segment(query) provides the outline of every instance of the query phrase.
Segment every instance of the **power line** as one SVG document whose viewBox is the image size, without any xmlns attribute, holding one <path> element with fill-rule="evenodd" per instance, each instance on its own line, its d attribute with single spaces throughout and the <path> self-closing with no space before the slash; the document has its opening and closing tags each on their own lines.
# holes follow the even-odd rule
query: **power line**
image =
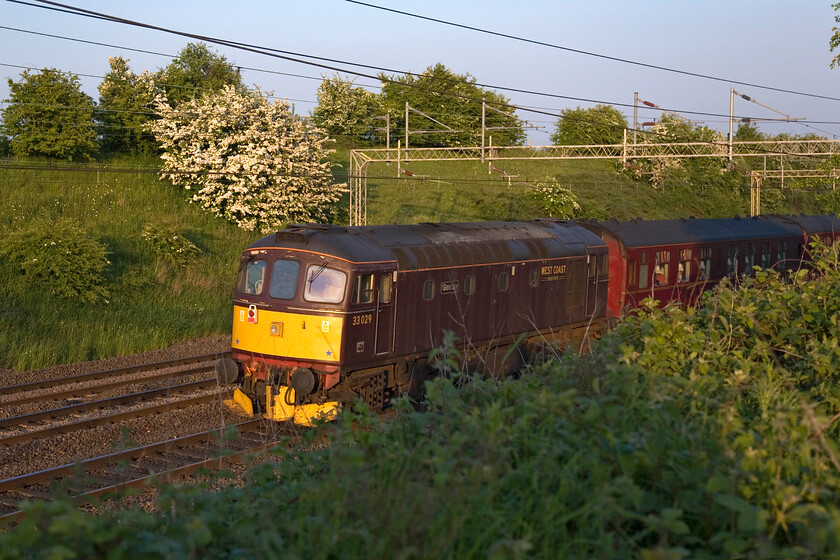
<svg viewBox="0 0 840 560">
<path fill-rule="evenodd" d="M 344 0 L 350 3 L 414 18 L 495 36 L 546 47 L 628 64 L 658 70 L 705 79 L 779 92 L 840 102 L 840 98 L 785 89 L 724 78 L 631 60 L 558 45 L 542 41 L 534 40 L 508 34 L 457 23 L 404 11 L 380 6 L 357 0 Z"/>
<path fill-rule="evenodd" d="M 47 0 L 37 0 L 38 4 L 16 0 L 7 0 L 9 2 L 62 12 L 69 14 L 145 28 L 196 39 L 285 60 L 382 81 L 416 89 L 449 95 L 457 98 L 475 101 L 482 100 L 466 95 L 439 91 L 414 84 L 390 79 L 384 76 L 375 76 L 361 72 L 344 69 L 279 54 L 288 52 L 185 32 L 144 23 L 79 8 Z M 494 87 L 505 90 L 586 102 L 629 107 L 630 104 L 611 102 L 536 92 L 514 88 L 506 88 L 484 84 L 474 84 L 484 87 Z M 561 114 L 505 103 L 495 103 L 489 104 L 561 118 L 567 118 Z M 681 111 L 664 108 L 656 108 L 661 111 L 668 112 L 724 117 L 729 117 L 729 115 L 688 111 Z M 348 64 L 389 71 L 394 70 L 349 62 L 339 61 L 343 64 Z M 313 57 L 296 53 L 296 55 L 327 61 L 337 60 L 320 57 Z M 465 82 L 462 80 L 450 80 L 450 82 Z M 401 72 L 406 75 L 414 75 L 409 72 Z"/>
<path fill-rule="evenodd" d="M 154 30 L 195 39 L 298 63 L 317 67 L 340 73 L 350 74 L 375 80 L 437 93 L 447 93 L 384 77 L 342 68 L 293 57 L 302 57 L 329 63 L 342 64 L 408 76 L 421 76 L 415 73 L 384 67 L 371 65 L 283 50 L 196 34 L 153 25 L 79 8 L 49 0 L 37 0 L 38 4 L 17 0 L 5 0 L 9 2 L 86 17 Z M 624 103 L 543 92 L 532 90 L 474 82 L 476 86 L 496 90 L 587 103 L 612 105 L 622 107 L 634 107 L 629 103 Z M 495 103 L 488 101 L 488 104 L 496 105 L 556 117 L 563 115 L 508 103 Z M 665 108 L 659 108 L 663 112 L 673 112 L 683 114 L 729 118 L 728 114 L 713 113 Z M 448 93 L 453 96 L 474 101 L 482 100 L 468 96 Z M 457 83 L 465 83 L 465 80 L 454 80 L 442 78 L 442 80 Z"/>
</svg>

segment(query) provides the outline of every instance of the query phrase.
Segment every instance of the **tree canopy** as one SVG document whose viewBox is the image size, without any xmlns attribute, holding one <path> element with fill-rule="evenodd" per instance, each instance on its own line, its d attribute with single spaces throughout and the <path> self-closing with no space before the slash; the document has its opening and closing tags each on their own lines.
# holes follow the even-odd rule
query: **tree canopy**
<svg viewBox="0 0 840 560">
<path fill-rule="evenodd" d="M 585 109 L 580 107 L 562 109 L 560 118 L 557 123 L 555 131 L 551 136 L 551 141 L 556 145 L 595 145 L 618 144 L 622 143 L 624 136 L 624 130 L 628 128 L 627 120 L 622 113 L 610 105 L 599 104 L 594 107 Z"/>
<path fill-rule="evenodd" d="M 370 143 L 377 142 L 384 143 L 384 135 L 378 131 L 385 123 L 378 118 L 384 115 L 381 97 L 361 87 L 354 86 L 352 81 L 337 75 L 332 78 L 324 78 L 317 91 L 318 104 L 311 115 L 315 125 L 325 130 L 330 137 L 342 143 Z"/>
<path fill-rule="evenodd" d="M 153 77 L 148 71 L 138 75 L 131 71 L 128 64 L 129 60 L 121 57 L 109 57 L 110 69 L 98 88 L 100 95 L 98 116 L 102 150 L 107 153 L 119 153 L 148 154 L 155 153 L 158 148 L 153 138 L 142 126 L 151 118 L 156 90 Z"/>
<path fill-rule="evenodd" d="M 84 161 L 92 159 L 97 149 L 96 136 L 93 119 L 95 106 L 92 98 L 81 91 L 78 76 L 55 69 L 44 69 L 37 72 L 24 71 L 19 82 L 9 79 L 10 97 L 8 105 L 3 112 L 3 128 L 8 136 L 12 153 L 18 156 L 31 156 Z"/>
<path fill-rule="evenodd" d="M 237 90 L 243 89 L 241 77 L 237 69 L 223 56 L 211 51 L 204 43 L 188 43 L 179 53 L 168 66 L 156 73 L 155 82 L 165 93 L 169 103 L 173 106 L 181 102 L 199 97 L 206 91 L 220 91 L 226 86 L 232 86 Z"/>
<path fill-rule="evenodd" d="M 148 126 L 164 150 L 162 176 L 190 192 L 191 201 L 247 230 L 273 231 L 290 222 L 330 222 L 332 209 L 345 185 L 332 184 L 329 165 L 323 161 L 330 151 L 325 148 L 326 136 L 302 118 L 292 114 L 289 103 L 284 101 L 270 102 L 260 90 L 239 92 L 229 84 L 217 92 L 205 92 L 199 99 L 187 100 L 173 109 L 161 95 L 155 105 L 160 118 L 149 122 Z"/>
<path fill-rule="evenodd" d="M 381 94 L 383 105 L 390 114 L 392 130 L 406 128 L 405 105 L 424 114 L 409 111 L 408 121 L 409 131 L 434 131 L 411 135 L 409 140 L 410 146 L 421 147 L 460 146 L 475 146 L 481 143 L 482 98 L 489 108 L 485 112 L 485 127 L 494 129 L 491 134 L 495 145 L 520 145 L 525 137 L 522 123 L 516 115 L 507 98 L 493 91 L 478 86 L 474 77 L 468 74 L 457 74 L 440 63 L 427 68 L 423 73 L 398 76 L 379 75 L 383 85 Z"/>
</svg>

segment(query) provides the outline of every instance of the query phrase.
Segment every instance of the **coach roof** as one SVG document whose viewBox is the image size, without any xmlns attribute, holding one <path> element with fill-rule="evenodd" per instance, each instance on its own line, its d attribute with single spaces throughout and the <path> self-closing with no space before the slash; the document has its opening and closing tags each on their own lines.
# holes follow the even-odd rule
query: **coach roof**
<svg viewBox="0 0 840 560">
<path fill-rule="evenodd" d="M 628 247 L 656 246 L 733 241 L 745 239 L 768 239 L 801 236 L 801 230 L 797 224 L 776 218 L 763 216 L 742 218 L 737 217 L 731 218 L 663 220 L 638 220 L 622 221 L 612 220 L 601 222 L 593 222 L 594 227 L 601 227 L 614 233 Z"/>
</svg>

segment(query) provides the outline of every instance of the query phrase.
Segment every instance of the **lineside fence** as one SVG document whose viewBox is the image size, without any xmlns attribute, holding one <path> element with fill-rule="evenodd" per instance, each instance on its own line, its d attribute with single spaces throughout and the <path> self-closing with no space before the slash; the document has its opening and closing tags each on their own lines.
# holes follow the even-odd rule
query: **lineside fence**
<svg viewBox="0 0 840 560">
<path fill-rule="evenodd" d="M 791 140 L 787 141 L 719 142 L 638 144 L 628 143 L 606 145 L 463 147 L 433 148 L 395 148 L 350 150 L 350 225 L 365 225 L 367 210 L 367 170 L 371 163 L 396 163 L 396 177 L 412 174 L 404 168 L 410 162 L 445 161 L 477 161 L 489 163 L 510 160 L 585 160 L 589 159 L 618 160 L 626 167 L 634 167 L 633 161 L 639 159 L 721 158 L 727 160 L 729 165 L 737 169 L 734 159 L 741 161 L 763 159 L 763 170 L 741 170 L 751 178 L 751 215 L 760 214 L 760 190 L 764 180 L 779 180 L 783 185 L 786 178 L 817 178 L 838 179 L 838 169 L 821 169 L 819 165 L 832 156 L 840 154 L 840 140 Z"/>
</svg>

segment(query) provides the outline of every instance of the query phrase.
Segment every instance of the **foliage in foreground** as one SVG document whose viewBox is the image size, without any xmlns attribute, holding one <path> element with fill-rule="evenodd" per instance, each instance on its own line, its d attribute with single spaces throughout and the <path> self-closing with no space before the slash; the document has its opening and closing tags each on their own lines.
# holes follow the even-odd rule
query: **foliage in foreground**
<svg viewBox="0 0 840 560">
<path fill-rule="evenodd" d="M 822 558 L 840 554 L 840 469 L 836 421 L 840 406 L 836 390 L 840 349 L 840 273 L 834 256 L 816 281 L 803 271 L 784 284 L 774 271 L 762 272 L 738 291 L 721 286 L 698 312 L 651 307 L 605 338 L 589 357 L 570 356 L 537 367 L 517 380 L 439 379 L 428 385 L 427 413 L 416 413 L 407 401 L 397 403 L 398 415 L 387 421 L 360 411 L 327 428 L 331 445 L 303 453 L 298 449 L 278 450 L 278 461 L 251 469 L 244 486 L 209 495 L 200 487 L 174 487 L 164 491 L 158 518 L 134 510 L 88 518 L 67 502 L 30 506 L 30 517 L 16 530 L 0 535 L 0 545 L 8 558 L 40 557 L 227 558 L 254 557 L 311 558 L 634 558 L 653 559 L 710 558 Z"/>
</svg>

